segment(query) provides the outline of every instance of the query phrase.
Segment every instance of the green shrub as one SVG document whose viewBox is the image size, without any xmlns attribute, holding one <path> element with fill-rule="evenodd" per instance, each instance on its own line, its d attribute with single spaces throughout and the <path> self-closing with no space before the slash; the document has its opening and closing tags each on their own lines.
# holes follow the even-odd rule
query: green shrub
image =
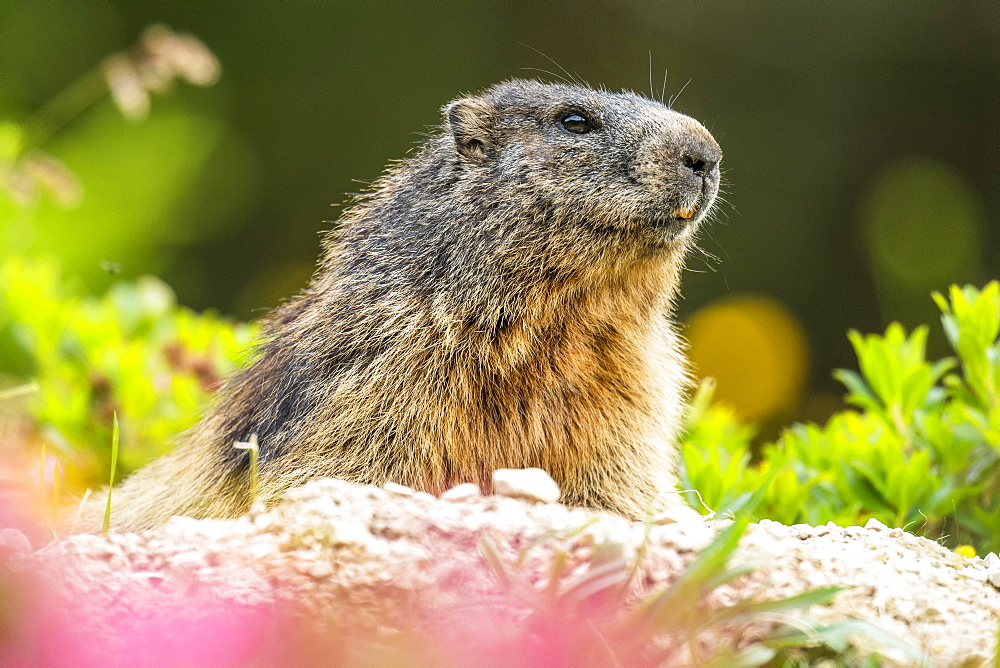
<svg viewBox="0 0 1000 668">
<path fill-rule="evenodd" d="M 762 502 L 753 514 L 782 522 L 861 524 L 873 517 L 890 526 L 902 526 L 950 544 L 971 543 L 981 552 L 1000 549 L 1000 378 L 1000 283 L 992 282 L 983 289 L 952 287 L 948 298 L 935 293 L 945 332 L 957 356 L 932 362 L 925 358 L 927 327 L 919 327 L 909 334 L 895 322 L 880 336 L 848 333 L 859 360 L 860 373 L 842 370 L 834 374 L 848 389 L 847 401 L 857 409 L 836 413 L 824 426 L 796 425 L 786 429 L 775 443 L 763 445 L 755 459 L 751 434 L 725 407 L 709 406 L 710 385 L 703 388 L 694 401 L 682 447 L 683 486 L 699 490 L 706 505 L 721 512 L 740 510 L 752 492 L 765 488 Z"/>
<path fill-rule="evenodd" d="M 192 425 L 223 377 L 243 362 L 242 352 L 250 347 L 258 331 L 254 325 L 237 324 L 208 313 L 200 315 L 177 305 L 172 290 L 160 280 L 150 277 L 115 284 L 102 298 L 80 297 L 66 285 L 54 264 L 11 259 L 0 265 L 0 368 L 8 386 L 32 382 L 37 389 L 24 395 L 34 431 L 59 454 L 73 490 L 106 485 L 109 470 L 112 418 L 117 410 L 121 423 L 121 451 L 117 469 L 122 476 L 169 449 L 182 431 Z"/>
</svg>

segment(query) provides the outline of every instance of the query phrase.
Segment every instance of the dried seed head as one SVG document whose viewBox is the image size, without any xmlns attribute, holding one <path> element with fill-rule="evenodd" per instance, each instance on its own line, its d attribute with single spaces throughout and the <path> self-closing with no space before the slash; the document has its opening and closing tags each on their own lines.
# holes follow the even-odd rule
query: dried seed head
<svg viewBox="0 0 1000 668">
<path fill-rule="evenodd" d="M 33 151 L 22 163 L 22 169 L 33 181 L 49 191 L 61 205 L 68 207 L 76 205 L 82 197 L 82 185 L 72 172 L 60 161 L 39 151 Z"/>
<path fill-rule="evenodd" d="M 130 120 L 141 120 L 148 114 L 150 103 L 149 93 L 131 57 L 124 54 L 116 54 L 107 58 L 102 65 L 103 73 L 115 103 L 123 115 Z"/>
<path fill-rule="evenodd" d="M 175 33 L 165 26 L 155 24 L 144 33 L 141 45 L 157 66 L 167 66 L 174 76 L 179 76 L 193 85 L 204 86 L 212 85 L 218 80 L 221 69 L 218 59 L 201 41 L 191 35 Z"/>
<path fill-rule="evenodd" d="M 102 67 L 104 75 L 116 105 L 127 118 L 137 120 L 144 118 L 149 112 L 150 92 L 165 92 L 178 77 L 197 86 L 210 86 L 218 80 L 221 68 L 216 57 L 201 41 L 190 35 L 178 35 L 165 26 L 155 25 L 145 31 L 138 45 L 129 51 L 113 55 L 106 59 Z"/>
</svg>

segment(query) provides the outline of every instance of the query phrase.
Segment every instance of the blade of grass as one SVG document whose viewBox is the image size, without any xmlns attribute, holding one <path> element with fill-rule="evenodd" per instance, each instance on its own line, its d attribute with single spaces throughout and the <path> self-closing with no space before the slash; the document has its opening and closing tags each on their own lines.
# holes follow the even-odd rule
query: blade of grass
<svg viewBox="0 0 1000 668">
<path fill-rule="evenodd" d="M 55 460 L 53 470 L 53 477 L 51 495 L 51 507 L 54 515 L 59 507 L 59 496 L 60 492 L 59 483 L 59 462 Z M 56 519 L 53 515 L 48 518 L 53 521 Z"/>
<path fill-rule="evenodd" d="M 72 534 L 76 532 L 76 528 L 79 524 L 80 516 L 88 501 L 93 491 L 89 488 L 85 490 L 85 491 L 80 501 L 77 505 L 77 508 L 70 531 L 68 533 Z"/>
<path fill-rule="evenodd" d="M 706 626 L 729 624 L 741 622 L 768 613 L 783 612 L 787 610 L 804 609 L 814 605 L 829 603 L 837 593 L 846 587 L 833 586 L 809 591 L 783 599 L 764 601 L 753 603 L 742 603 L 722 609 L 715 613 L 707 616 L 701 623 Z"/>
<path fill-rule="evenodd" d="M 824 626 L 817 626 L 810 632 L 806 633 L 796 629 L 787 628 L 778 630 L 769 638 L 762 639 L 760 644 L 777 649 L 803 647 L 822 645 L 830 648 L 837 652 L 842 653 L 852 646 L 852 637 L 864 637 L 873 643 L 872 650 L 885 651 L 886 649 L 895 650 L 905 655 L 912 665 L 923 666 L 932 665 L 928 656 L 919 648 L 867 620 L 857 619 L 849 619 L 844 621 Z"/>
<path fill-rule="evenodd" d="M 107 534 L 110 526 L 111 509 L 112 501 L 112 491 L 116 472 L 119 442 L 119 426 L 116 410 L 113 414 L 112 445 L 112 454 L 109 487 L 102 528 L 102 534 Z"/>
<path fill-rule="evenodd" d="M 566 574 L 568 566 L 568 556 L 566 552 L 562 551 L 557 551 L 553 556 L 552 564 L 550 569 L 549 580 L 544 590 L 544 595 L 552 599 L 558 598 L 560 587 L 562 583 L 562 579 Z"/>
<path fill-rule="evenodd" d="M 489 569 L 500 585 L 505 588 L 510 587 L 513 579 L 512 574 L 506 566 L 497 546 L 491 536 L 485 534 L 481 537 L 480 544 L 480 548 Z"/>
<path fill-rule="evenodd" d="M 41 444 L 41 449 L 39 469 L 40 475 L 40 484 L 44 487 L 46 480 L 45 470 L 46 454 L 46 442 L 43 440 Z"/>
<path fill-rule="evenodd" d="M 4 401 L 13 398 L 33 393 L 39 391 L 39 384 L 34 382 L 26 384 L 0 391 L 0 401 Z"/>
<path fill-rule="evenodd" d="M 623 561 L 618 561 L 605 564 L 591 570 L 563 591 L 563 600 L 581 602 L 587 598 L 599 592 L 609 590 L 616 587 L 623 587 L 629 582 L 629 570 L 627 564 Z"/>
<path fill-rule="evenodd" d="M 49 517 L 49 510 L 47 507 L 47 498 L 45 494 L 46 480 L 46 444 L 43 439 L 41 446 L 41 451 L 39 465 L 39 485 L 40 483 L 39 491 L 42 509 L 41 507 L 43 517 Z"/>
<path fill-rule="evenodd" d="M 677 616 L 694 606 L 699 599 L 706 582 L 717 577 L 726 571 L 726 566 L 750 520 L 744 518 L 736 521 L 729 527 L 717 535 L 710 544 L 703 549 L 694 560 L 667 590 L 653 597 L 636 611 L 637 621 L 649 628 L 672 628 L 678 621 Z"/>
</svg>

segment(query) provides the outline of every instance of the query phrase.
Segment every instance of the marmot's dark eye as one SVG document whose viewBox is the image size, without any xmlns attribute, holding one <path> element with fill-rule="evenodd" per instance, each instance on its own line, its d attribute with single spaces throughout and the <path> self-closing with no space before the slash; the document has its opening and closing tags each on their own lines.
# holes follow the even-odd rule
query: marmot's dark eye
<svg viewBox="0 0 1000 668">
<path fill-rule="evenodd" d="M 572 113 L 565 116 L 561 119 L 561 126 L 567 131 L 576 134 L 582 134 L 587 133 L 594 129 L 594 125 L 591 120 L 578 113 Z"/>
</svg>

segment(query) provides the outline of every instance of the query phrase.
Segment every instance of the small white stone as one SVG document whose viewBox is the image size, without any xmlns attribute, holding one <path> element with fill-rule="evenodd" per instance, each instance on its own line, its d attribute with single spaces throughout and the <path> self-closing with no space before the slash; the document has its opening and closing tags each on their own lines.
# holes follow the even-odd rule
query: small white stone
<svg viewBox="0 0 1000 668">
<path fill-rule="evenodd" d="M 10 555 L 25 556 L 32 551 L 30 542 L 22 532 L 13 528 L 0 529 L 0 555 Z"/>
<path fill-rule="evenodd" d="M 706 528 L 712 528 L 716 529 L 720 531 L 724 530 L 733 524 L 734 520 L 730 518 L 725 518 L 723 519 L 718 519 L 711 522 L 706 522 L 705 524 Z"/>
<path fill-rule="evenodd" d="M 355 518 L 350 521 L 344 520 L 337 521 L 330 524 L 329 544 L 333 545 L 342 544 L 360 545 L 361 546 L 367 545 L 371 539 L 371 534 L 367 525 Z"/>
<path fill-rule="evenodd" d="M 320 515 L 324 517 L 334 517 L 338 516 L 339 507 L 334 499 L 326 494 L 303 502 L 301 505 L 304 512 Z M 412 490 L 410 490 L 409 494 L 412 494 Z"/>
<path fill-rule="evenodd" d="M 461 501 L 481 497 L 481 491 L 478 485 L 474 483 L 462 483 L 442 493 L 440 498 L 453 501 Z"/>
<path fill-rule="evenodd" d="M 207 563 L 205 559 L 197 553 L 191 552 L 183 552 L 172 557 L 166 564 L 168 570 L 176 576 L 187 576 L 191 574 L 207 567 Z"/>
<path fill-rule="evenodd" d="M 887 526 L 875 518 L 870 518 L 864 526 L 864 528 L 879 531 L 889 530 Z"/>
<path fill-rule="evenodd" d="M 409 487 L 392 482 L 387 482 L 383 485 L 383 489 L 388 492 L 404 496 L 411 496 L 414 494 L 415 490 Z"/>
<path fill-rule="evenodd" d="M 906 618 L 911 618 L 916 610 L 916 604 L 913 600 L 905 598 L 901 596 L 891 598 L 892 602 L 895 607 L 898 614 Z"/>
<path fill-rule="evenodd" d="M 276 549 L 270 542 L 254 541 L 245 546 L 245 554 L 252 560 L 259 561 L 275 553 Z"/>
<path fill-rule="evenodd" d="M 997 588 L 1000 588 L 1000 558 L 996 554 L 991 552 L 984 559 L 987 569 L 987 576 L 990 584 Z"/>
<path fill-rule="evenodd" d="M 497 469 L 493 474 L 492 479 L 494 492 L 499 495 L 545 503 L 553 503 L 559 500 L 560 494 L 559 487 L 546 471 L 538 468 L 528 468 L 526 469 Z"/>
<path fill-rule="evenodd" d="M 664 525 L 680 523 L 694 523 L 703 524 L 704 520 L 700 514 L 688 506 L 684 505 L 679 505 L 667 509 L 654 516 L 652 522 L 655 525 Z"/>
<path fill-rule="evenodd" d="M 789 530 L 790 535 L 799 539 L 808 539 L 814 535 L 814 528 L 810 525 L 802 523 L 790 525 Z"/>
<path fill-rule="evenodd" d="M 674 524 L 676 525 L 658 526 L 652 527 L 649 533 L 650 541 L 675 545 L 680 551 L 700 551 L 711 541 L 715 534 L 710 528 L 699 524 Z"/>
<path fill-rule="evenodd" d="M 322 561 L 318 561 L 310 565 L 308 572 L 311 577 L 318 579 L 322 579 L 328 577 L 334 573 L 333 568 L 328 562 Z"/>
</svg>

